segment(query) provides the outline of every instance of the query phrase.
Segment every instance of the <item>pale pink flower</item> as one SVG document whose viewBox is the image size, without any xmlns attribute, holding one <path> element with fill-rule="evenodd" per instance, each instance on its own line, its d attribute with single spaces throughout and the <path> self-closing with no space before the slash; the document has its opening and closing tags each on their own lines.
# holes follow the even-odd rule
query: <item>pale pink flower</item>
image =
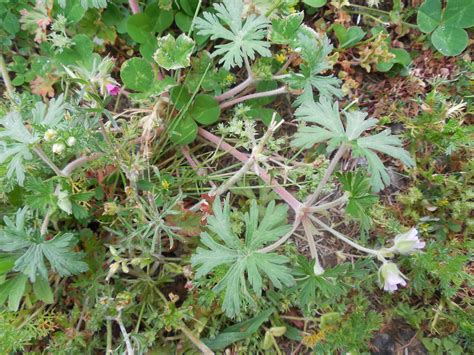
<svg viewBox="0 0 474 355">
<path fill-rule="evenodd" d="M 392 248 L 392 250 L 400 254 L 405 255 L 410 254 L 416 251 L 425 247 L 426 243 L 418 238 L 418 232 L 415 228 L 411 228 L 408 232 L 397 235 L 394 239 L 394 245 Z"/>
<path fill-rule="evenodd" d="M 406 281 L 404 280 L 405 276 L 401 273 L 396 264 L 389 262 L 382 264 L 379 270 L 379 282 L 383 285 L 383 289 L 391 293 L 397 290 L 399 285 L 406 286 Z"/>
</svg>

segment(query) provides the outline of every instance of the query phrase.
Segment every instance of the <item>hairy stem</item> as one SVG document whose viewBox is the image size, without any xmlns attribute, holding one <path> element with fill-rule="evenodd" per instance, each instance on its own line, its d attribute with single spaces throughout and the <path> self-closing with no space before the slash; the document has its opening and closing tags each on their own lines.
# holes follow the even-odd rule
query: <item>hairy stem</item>
<svg viewBox="0 0 474 355">
<path fill-rule="evenodd" d="M 54 164 L 39 146 L 37 146 L 32 149 L 38 156 L 44 162 L 56 173 L 56 175 L 63 177 L 65 176 L 61 170 Z"/>
<path fill-rule="evenodd" d="M 88 156 L 83 156 L 74 160 L 66 165 L 61 172 L 63 176 L 69 177 L 75 169 L 76 169 L 82 166 L 88 162 L 91 161 L 95 160 L 103 156 L 103 154 L 101 153 L 95 153 Z"/>
<path fill-rule="evenodd" d="M 121 318 L 121 314 L 120 311 L 118 315 L 115 319 L 119 326 L 121 332 L 123 336 L 126 346 L 127 351 L 127 355 L 134 355 L 134 351 L 132 346 L 130 340 L 129 334 L 128 334 L 126 329 Z"/>
<path fill-rule="evenodd" d="M 218 188 L 214 191 L 209 194 L 211 196 L 219 196 L 223 193 L 229 189 L 235 184 L 256 164 L 258 160 L 258 156 L 262 153 L 265 146 L 270 137 L 271 137 L 278 127 L 280 125 L 275 123 L 274 116 L 267 130 L 256 147 L 253 150 L 251 155 L 238 172 L 233 175 L 224 183 Z"/>
<path fill-rule="evenodd" d="M 302 223 L 308 243 L 312 259 L 318 259 L 317 250 L 316 245 L 314 239 L 314 227 L 310 220 L 309 220 L 307 216 L 306 216 L 302 218 Z"/>
<path fill-rule="evenodd" d="M 223 101 L 233 97 L 234 96 L 238 94 L 251 85 L 256 81 L 251 77 L 248 77 L 247 79 L 238 85 L 220 95 L 216 96 L 215 95 L 215 99 L 219 101 Z"/>
<path fill-rule="evenodd" d="M 252 99 L 266 97 L 273 96 L 285 93 L 287 92 L 287 88 L 283 86 L 283 87 L 268 91 L 255 93 L 247 95 L 237 98 L 224 102 L 220 105 L 221 109 L 225 109 L 233 106 L 239 103 Z"/>
<path fill-rule="evenodd" d="M 327 203 L 314 206 L 307 209 L 307 212 L 312 213 L 324 211 L 340 205 L 348 201 L 348 196 L 349 195 L 345 194 L 333 201 Z"/>
<path fill-rule="evenodd" d="M 311 219 L 325 230 L 329 232 L 346 243 L 359 250 L 366 253 L 378 256 L 380 255 L 379 251 L 372 249 L 364 247 L 353 241 L 348 238 L 341 233 L 335 230 L 314 216 L 310 216 Z"/>
<path fill-rule="evenodd" d="M 5 85 L 7 93 L 10 98 L 14 97 L 15 90 L 11 82 L 3 55 L 1 53 L 0 55 L 0 73 L 3 79 L 3 81 Z"/>
<path fill-rule="evenodd" d="M 263 253 L 267 253 L 271 252 L 276 249 L 287 241 L 293 234 L 299 226 L 301 222 L 301 216 L 297 215 L 295 220 L 290 231 L 275 242 L 274 243 L 259 250 L 258 251 L 258 252 Z"/>
<path fill-rule="evenodd" d="M 229 144 L 225 142 L 219 137 L 209 132 L 202 128 L 199 128 L 198 133 L 201 137 L 208 141 L 218 148 L 230 154 L 239 160 L 244 163 L 248 160 L 249 156 L 239 151 L 235 148 Z M 298 213 L 302 204 L 290 193 L 286 189 L 282 187 L 277 185 L 278 186 L 272 186 L 272 189 L 287 203 L 288 203 L 295 212 Z M 269 175 L 264 169 L 260 167 L 256 167 L 256 171 L 257 175 L 269 185 L 271 186 L 273 181 Z"/>
<path fill-rule="evenodd" d="M 183 323 L 180 327 L 180 329 L 193 344 L 200 350 L 202 354 L 209 355 L 214 355 L 214 352 L 207 347 L 200 339 L 195 336 L 191 330 L 187 328 Z"/>
<path fill-rule="evenodd" d="M 305 202 L 305 206 L 310 207 L 318 198 L 322 190 L 327 183 L 330 177 L 334 171 L 340 159 L 341 159 L 347 148 L 343 145 L 341 145 L 332 159 L 322 179 L 318 185 L 315 192 L 307 198 Z"/>
<path fill-rule="evenodd" d="M 138 0 L 129 0 L 129 4 L 133 14 L 139 13 L 140 12 L 139 3 L 138 5 Z"/>
</svg>

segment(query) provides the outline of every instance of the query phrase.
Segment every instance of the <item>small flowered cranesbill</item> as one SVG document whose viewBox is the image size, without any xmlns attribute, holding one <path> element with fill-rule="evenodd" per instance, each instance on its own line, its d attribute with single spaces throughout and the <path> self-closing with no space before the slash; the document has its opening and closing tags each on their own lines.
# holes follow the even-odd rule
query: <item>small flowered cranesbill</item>
<svg viewBox="0 0 474 355">
<path fill-rule="evenodd" d="M 380 268 L 378 273 L 379 279 L 380 284 L 383 284 L 383 288 L 385 291 L 392 292 L 396 291 L 398 289 L 398 285 L 406 286 L 406 282 L 404 279 L 405 277 L 400 271 L 395 263 L 388 262 L 383 264 Z"/>
<path fill-rule="evenodd" d="M 394 245 L 392 249 L 396 252 L 400 254 L 405 255 L 410 254 L 416 251 L 425 247 L 426 243 L 420 240 L 418 236 L 418 232 L 416 228 L 411 228 L 408 232 L 397 235 L 394 239 Z"/>
<path fill-rule="evenodd" d="M 112 84 L 107 84 L 106 87 L 108 94 L 112 96 L 117 96 L 120 91 L 120 86 Z"/>
</svg>

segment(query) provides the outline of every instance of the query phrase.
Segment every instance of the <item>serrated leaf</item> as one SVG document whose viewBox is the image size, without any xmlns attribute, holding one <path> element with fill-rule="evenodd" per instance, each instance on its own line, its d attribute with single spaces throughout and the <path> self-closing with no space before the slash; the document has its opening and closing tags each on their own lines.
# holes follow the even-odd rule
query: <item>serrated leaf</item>
<svg viewBox="0 0 474 355">
<path fill-rule="evenodd" d="M 206 248 L 198 247 L 191 260 L 193 265 L 197 268 L 196 277 L 203 277 L 219 266 L 228 266 L 227 272 L 214 288 L 214 292 L 224 294 L 223 308 L 229 317 L 234 317 L 240 314 L 241 305 L 245 298 L 250 303 L 248 284 L 257 296 L 261 295 L 266 277 L 277 288 L 290 285 L 294 282 L 289 270 L 285 265 L 288 261 L 287 257 L 273 253 L 264 254 L 258 251 L 265 244 L 274 241 L 289 231 L 292 227 L 286 223 L 287 206 L 276 206 L 273 200 L 267 207 L 263 218 L 259 220 L 259 213 L 256 201 L 252 200 L 249 211 L 244 218 L 246 229 L 243 241 L 232 230 L 230 220 L 230 207 L 228 199 L 224 202 L 224 207 L 217 198 L 213 204 L 214 216 L 208 217 L 208 227 L 213 236 L 207 232 L 201 233 L 201 241 Z"/>
<path fill-rule="evenodd" d="M 345 128 L 341 117 L 337 103 L 331 103 L 326 97 L 321 97 L 317 104 L 311 99 L 304 102 L 295 112 L 296 117 L 301 121 L 315 124 L 308 126 L 300 126 L 292 141 L 293 146 L 310 148 L 314 144 L 326 142 L 328 146 L 328 151 L 332 151 L 342 144 L 350 145 L 355 156 L 364 156 L 368 163 L 368 167 L 371 174 L 371 181 L 374 191 L 379 191 L 389 184 L 390 178 L 382 162 L 374 151 L 378 151 L 400 160 L 407 166 L 413 166 L 414 162 L 409 155 L 403 148 L 401 142 L 397 136 L 391 135 L 388 130 L 375 135 L 362 137 L 363 133 L 375 127 L 377 120 L 371 118 L 367 118 L 367 114 L 360 111 L 350 111 L 344 113 L 346 119 Z"/>
<path fill-rule="evenodd" d="M 33 291 L 36 297 L 40 300 L 47 304 L 51 304 L 54 302 L 54 298 L 52 290 L 49 284 L 48 280 L 43 279 L 42 277 L 38 277 L 34 283 L 33 284 Z"/>
<path fill-rule="evenodd" d="M 46 266 L 45 259 L 49 262 L 51 268 L 61 276 L 67 276 L 87 271 L 88 267 L 86 263 L 82 261 L 82 254 L 73 251 L 72 248 L 76 242 L 74 235 L 70 233 L 58 235 L 51 239 L 45 240 L 43 236 L 39 236 L 38 230 L 33 231 L 26 228 L 25 221 L 26 208 L 17 211 L 15 223 L 6 217 L 4 218 L 5 224 L 5 228 L 0 231 L 0 250 L 9 253 L 15 253 L 18 257 L 15 262 L 14 267 L 14 271 L 18 271 L 28 276 L 31 282 L 35 282 L 38 276 L 48 279 L 48 270 Z"/>
<path fill-rule="evenodd" d="M 277 18 L 272 20 L 272 25 L 271 29 L 270 36 L 272 42 L 278 44 L 287 44 L 291 43 L 294 39 L 302 23 L 304 16 L 303 12 L 299 12 L 297 13 L 291 14 L 283 18 Z"/>
<path fill-rule="evenodd" d="M 164 37 L 158 39 L 158 47 L 153 57 L 158 64 L 159 65 L 167 70 L 174 70 L 187 67 L 190 65 L 190 57 L 194 48 L 194 42 L 191 38 L 184 34 L 181 34 L 176 40 L 170 33 Z"/>
<path fill-rule="evenodd" d="M 227 69 L 237 66 L 242 67 L 245 58 L 253 60 L 257 54 L 266 57 L 272 56 L 269 49 L 270 44 L 264 40 L 269 23 L 265 17 L 252 14 L 243 19 L 244 5 L 243 0 L 224 0 L 223 3 L 218 3 L 214 4 L 215 13 L 205 12 L 202 17 L 196 18 L 194 23 L 199 35 L 210 36 L 212 40 L 223 39 L 230 42 L 223 44 L 219 44 L 215 46 L 216 50 L 212 54 L 212 56 L 223 56 L 219 62 Z"/>
</svg>

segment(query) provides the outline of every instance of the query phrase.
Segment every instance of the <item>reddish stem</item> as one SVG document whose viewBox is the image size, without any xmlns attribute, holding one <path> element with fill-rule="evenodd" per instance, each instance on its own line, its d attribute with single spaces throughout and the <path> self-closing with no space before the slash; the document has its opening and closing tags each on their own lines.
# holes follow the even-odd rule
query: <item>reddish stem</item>
<svg viewBox="0 0 474 355">
<path fill-rule="evenodd" d="M 136 14 L 140 12 L 140 8 L 138 2 L 138 0 L 129 0 L 129 4 L 133 14 Z"/>
<path fill-rule="evenodd" d="M 266 97 L 273 96 L 281 94 L 288 92 L 287 91 L 286 87 L 281 87 L 274 90 L 256 93 L 244 96 L 224 102 L 220 104 L 220 109 L 225 109 L 233 106 L 239 103 L 252 99 Z"/>
<path fill-rule="evenodd" d="M 198 133 L 200 136 L 208 141 L 218 148 L 230 154 L 245 164 L 248 161 L 249 157 L 247 154 L 241 152 L 232 146 L 221 139 L 221 138 L 202 128 L 199 128 Z M 278 185 L 271 188 L 287 203 L 288 203 L 295 212 L 298 213 L 302 205 L 293 195 L 284 188 Z M 272 179 L 266 171 L 260 167 L 256 167 L 256 171 L 261 179 L 271 186 L 273 182 Z"/>
</svg>

